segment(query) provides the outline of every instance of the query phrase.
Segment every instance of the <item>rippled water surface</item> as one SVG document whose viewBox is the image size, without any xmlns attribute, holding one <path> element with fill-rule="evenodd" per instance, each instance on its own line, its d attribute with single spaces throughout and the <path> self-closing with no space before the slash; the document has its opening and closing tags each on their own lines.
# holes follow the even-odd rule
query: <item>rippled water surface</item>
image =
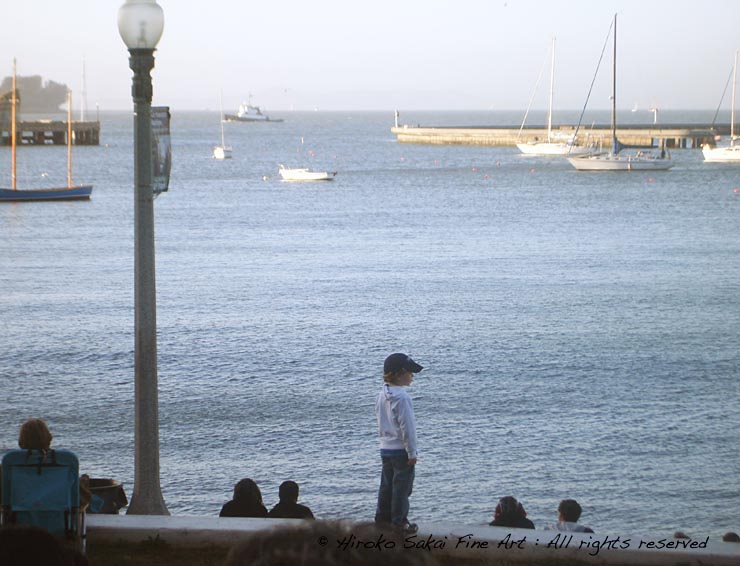
<svg viewBox="0 0 740 566">
<path fill-rule="evenodd" d="M 277 501 L 277 485 L 290 477 L 302 485 L 302 499 L 320 517 L 373 518 L 379 470 L 373 403 L 386 353 L 408 350 L 426 368 L 412 384 L 421 452 L 412 504 L 413 519 L 487 523 L 499 496 L 516 495 L 538 528 L 554 520 L 559 499 L 573 496 L 585 507 L 582 521 L 599 531 L 716 534 L 740 528 L 739 378 L 740 310 L 740 167 L 702 164 L 700 151 L 674 150 L 675 169 L 664 173 L 577 173 L 565 160 L 522 157 L 512 148 L 402 145 L 389 133 L 393 113 L 287 113 L 283 124 L 225 124 L 235 159 L 217 163 L 209 155 L 220 134 L 216 113 L 172 113 L 174 163 L 170 192 L 156 200 L 157 271 L 162 490 L 171 513 L 215 515 L 240 477 L 256 478 L 269 507 Z M 77 450 L 85 473 L 122 480 L 130 497 L 133 488 L 133 182 L 130 114 L 103 114 L 101 146 L 76 148 L 76 179 L 96 185 L 90 203 L 10 204 L 0 205 L 0 449 L 14 447 L 19 424 L 31 415 L 48 419 L 58 446 Z M 19 156 L 19 182 L 39 186 L 64 179 L 64 147 L 23 148 Z M 335 181 L 322 184 L 286 184 L 276 180 L 278 163 L 339 171 Z M 429 124 L 517 123 L 519 116 L 428 113 L 404 118 Z M 3 177 L 8 178 L 9 149 L 0 147 Z"/>
</svg>

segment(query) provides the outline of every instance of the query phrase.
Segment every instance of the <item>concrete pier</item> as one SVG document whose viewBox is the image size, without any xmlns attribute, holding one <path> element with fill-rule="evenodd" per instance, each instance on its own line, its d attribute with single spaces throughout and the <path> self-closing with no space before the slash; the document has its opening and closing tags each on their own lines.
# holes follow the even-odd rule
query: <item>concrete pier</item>
<svg viewBox="0 0 740 566">
<path fill-rule="evenodd" d="M 443 563 L 462 561 L 470 565 L 536 563 L 559 564 L 642 565 L 646 566 L 676 564 L 684 566 L 733 565 L 740 564 L 740 543 L 723 542 L 717 534 L 690 539 L 675 539 L 668 535 L 585 533 L 568 533 L 555 531 L 518 529 L 448 523 L 420 523 L 418 533 L 399 542 L 404 551 L 431 553 L 439 556 Z M 281 526 L 301 524 L 300 520 L 174 516 L 95 515 L 87 514 L 87 544 L 120 542 L 134 544 L 149 540 L 160 540 L 174 546 L 200 547 L 229 546 L 256 532 Z M 317 541 L 317 545 L 337 545 L 340 541 Z M 371 551 L 383 552 L 382 547 Z"/>
<path fill-rule="evenodd" d="M 514 146 L 518 143 L 526 143 L 532 141 L 542 141 L 547 139 L 547 129 L 543 127 L 526 127 L 521 130 L 518 126 L 491 127 L 435 127 L 400 125 L 391 128 L 391 132 L 396 135 L 398 143 L 449 145 Z M 666 148 L 699 148 L 704 144 L 715 145 L 715 135 L 727 136 L 730 132 L 730 125 L 720 125 L 713 128 L 694 124 L 663 124 L 661 125 L 629 125 L 617 127 L 617 136 L 621 143 L 629 145 L 657 147 L 664 143 Z M 607 148 L 611 146 L 611 127 L 607 125 L 580 127 L 578 134 L 578 145 L 596 144 Z M 575 133 L 575 126 L 561 126 L 552 132 L 566 138 Z"/>
<path fill-rule="evenodd" d="M 17 123 L 16 133 L 19 144 L 32 146 L 37 145 L 67 145 L 67 121 L 55 120 L 37 120 L 35 121 L 22 121 Z M 100 121 L 72 121 L 73 145 L 100 145 Z M 10 145 L 10 128 L 8 124 L 3 124 L 0 134 L 0 145 Z"/>
</svg>

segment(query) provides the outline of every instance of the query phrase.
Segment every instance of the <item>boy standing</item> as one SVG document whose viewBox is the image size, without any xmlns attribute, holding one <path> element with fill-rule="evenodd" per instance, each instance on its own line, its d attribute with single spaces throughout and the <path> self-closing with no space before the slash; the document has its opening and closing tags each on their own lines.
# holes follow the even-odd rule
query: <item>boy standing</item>
<svg viewBox="0 0 740 566">
<path fill-rule="evenodd" d="M 382 471 L 375 519 L 376 523 L 388 523 L 405 534 L 413 534 L 418 530 L 417 525 L 408 522 L 409 501 L 414 481 L 417 458 L 417 446 L 414 414 L 411 398 L 404 388 L 411 384 L 414 374 L 420 372 L 423 368 L 406 354 L 394 353 L 387 357 L 384 363 L 384 384 L 377 398 L 375 409 L 379 430 Z"/>
</svg>

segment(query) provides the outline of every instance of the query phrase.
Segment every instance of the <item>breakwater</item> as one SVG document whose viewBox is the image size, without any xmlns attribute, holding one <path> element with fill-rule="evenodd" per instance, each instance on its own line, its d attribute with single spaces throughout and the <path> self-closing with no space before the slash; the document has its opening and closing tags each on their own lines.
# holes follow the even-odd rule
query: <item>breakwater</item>
<svg viewBox="0 0 740 566">
<path fill-rule="evenodd" d="M 494 127 L 478 126 L 469 127 L 423 126 L 400 125 L 391 128 L 391 132 L 396 135 L 398 143 L 445 145 L 515 146 L 517 143 L 547 140 L 548 133 L 545 127 L 498 126 Z M 657 147 L 663 145 L 668 148 L 699 148 L 704 144 L 715 145 L 715 136 L 730 135 L 730 125 L 716 125 L 712 127 L 694 124 L 664 124 L 662 125 L 636 125 L 622 126 L 617 129 L 617 136 L 621 142 L 628 145 Z M 583 145 L 592 144 L 607 147 L 611 144 L 611 127 L 607 125 L 595 125 L 587 127 L 581 127 L 578 132 L 578 143 Z M 567 138 L 576 133 L 576 126 L 562 126 L 552 131 L 556 135 Z"/>
</svg>

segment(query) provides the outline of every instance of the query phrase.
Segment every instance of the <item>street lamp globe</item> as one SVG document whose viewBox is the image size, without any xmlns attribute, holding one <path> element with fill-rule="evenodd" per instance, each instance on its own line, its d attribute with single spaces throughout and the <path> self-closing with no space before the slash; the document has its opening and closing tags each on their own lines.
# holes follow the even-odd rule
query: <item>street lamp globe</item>
<svg viewBox="0 0 740 566">
<path fill-rule="evenodd" d="M 121 6 L 118 12 L 118 26 L 121 37 L 129 50 L 136 49 L 154 50 L 162 35 L 164 24 L 164 16 L 162 8 L 157 4 L 156 0 L 128 0 Z"/>
</svg>

